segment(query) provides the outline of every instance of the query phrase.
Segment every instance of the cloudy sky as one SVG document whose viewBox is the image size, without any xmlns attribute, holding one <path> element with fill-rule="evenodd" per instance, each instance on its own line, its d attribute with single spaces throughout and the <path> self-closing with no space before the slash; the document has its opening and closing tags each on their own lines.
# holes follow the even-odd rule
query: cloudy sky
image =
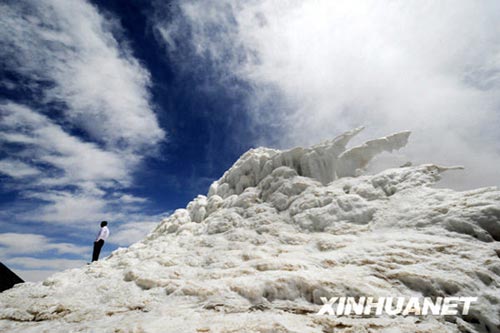
<svg viewBox="0 0 500 333">
<path fill-rule="evenodd" d="M 207 188 L 248 148 L 263 145 L 280 148 L 316 143 L 363 124 L 366 128 L 359 141 L 405 129 L 413 131 L 409 146 L 393 156 L 382 156 L 370 167 L 374 169 L 407 162 L 464 165 L 466 170 L 446 176 L 442 185 L 462 189 L 500 184 L 500 111 L 500 25 L 496 16 L 500 9 L 499 1 L 407 1 L 251 0 L 177 1 L 115 0 L 5 0 L 0 5 L 0 259 L 26 280 L 39 280 L 58 270 L 82 265 L 89 260 L 92 243 L 101 220 L 110 221 L 111 236 L 103 254 L 141 239 L 157 222 Z"/>
</svg>

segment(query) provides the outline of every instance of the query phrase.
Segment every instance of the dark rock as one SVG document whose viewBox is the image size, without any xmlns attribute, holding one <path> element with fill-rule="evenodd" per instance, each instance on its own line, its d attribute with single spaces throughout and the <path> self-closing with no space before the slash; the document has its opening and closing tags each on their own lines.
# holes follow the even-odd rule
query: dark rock
<svg viewBox="0 0 500 333">
<path fill-rule="evenodd" d="M 12 288 L 15 284 L 21 283 L 25 282 L 7 267 L 3 264 L 0 261 L 0 292 L 2 292 L 5 290 Z"/>
</svg>

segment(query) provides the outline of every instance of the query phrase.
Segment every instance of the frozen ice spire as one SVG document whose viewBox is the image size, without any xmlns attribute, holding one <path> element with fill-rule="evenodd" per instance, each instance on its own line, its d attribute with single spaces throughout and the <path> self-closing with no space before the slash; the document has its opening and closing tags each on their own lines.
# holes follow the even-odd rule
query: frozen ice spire
<svg viewBox="0 0 500 333">
<path fill-rule="evenodd" d="M 240 194 L 245 188 L 255 186 L 275 169 L 284 166 L 294 169 L 298 175 L 315 179 L 325 185 L 338 178 L 358 175 L 373 157 L 384 151 L 390 152 L 404 147 L 407 143 L 410 132 L 406 131 L 400 132 L 384 137 L 368 141 L 361 145 L 349 149 L 345 148 L 349 141 L 364 128 L 359 127 L 320 144 L 307 148 L 298 147 L 282 151 L 265 148 L 252 149 L 247 152 L 217 181 L 210 187 L 209 196 L 216 194 L 224 198 L 233 194 Z"/>
</svg>

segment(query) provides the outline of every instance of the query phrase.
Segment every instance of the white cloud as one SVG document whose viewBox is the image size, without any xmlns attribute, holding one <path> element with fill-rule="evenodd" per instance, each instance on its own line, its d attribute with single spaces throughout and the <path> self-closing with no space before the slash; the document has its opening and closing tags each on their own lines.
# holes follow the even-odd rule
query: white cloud
<svg viewBox="0 0 500 333">
<path fill-rule="evenodd" d="M 66 269 L 81 267 L 86 264 L 86 260 L 58 259 L 43 259 L 27 257 L 14 257 L 6 260 L 4 262 L 15 274 L 25 281 L 35 282 L 44 280 L 54 274 L 62 271 Z"/>
<path fill-rule="evenodd" d="M 86 192 L 52 191 L 54 192 L 34 193 L 29 193 L 25 196 L 38 199 L 48 203 L 37 210 L 36 213 L 39 221 L 64 224 L 69 223 L 84 223 L 95 222 L 103 219 L 112 214 L 106 207 L 108 203 L 104 197 L 90 194 Z M 33 217 L 34 212 L 29 212 L 22 217 L 28 220 Z"/>
<path fill-rule="evenodd" d="M 32 2 L 12 2 L 0 5 L 0 55 L 7 70 L 15 74 L 16 80 L 1 82 L 5 86 L 27 92 L 23 103 L 10 100 L 0 101 L 0 143 L 6 147 L 9 158 L 0 161 L 0 172 L 10 177 L 6 184 L 19 191 L 21 197 L 33 207 L 17 215 L 14 219 L 63 224 L 72 223 L 67 227 L 82 228 L 89 222 L 111 217 L 116 219 L 127 218 L 126 213 L 143 205 L 145 200 L 125 193 L 133 181 L 134 172 L 138 170 L 144 157 L 154 154 L 165 135 L 158 122 L 150 94 L 151 81 L 149 72 L 134 56 L 122 34 L 119 21 L 109 14 L 103 15 L 86 0 L 43 0 Z M 118 205 L 119 199 L 113 195 L 114 191 L 121 193 L 124 205 Z"/>
<path fill-rule="evenodd" d="M 135 196 L 128 194 L 124 194 L 120 196 L 119 200 L 122 202 L 127 204 L 132 203 L 143 203 L 147 201 L 147 199 L 140 197 Z"/>
<path fill-rule="evenodd" d="M 55 273 L 56 273 L 60 270 L 37 270 L 21 269 L 9 267 L 12 271 L 22 279 L 25 281 L 35 282 L 40 281 L 42 281 L 49 277 Z"/>
<path fill-rule="evenodd" d="M 54 87 L 44 89 L 45 98 L 49 101 L 63 101 L 68 107 L 63 111 L 66 120 L 86 131 L 94 140 L 104 143 L 108 146 L 135 151 L 149 148 L 163 139 L 165 133 L 159 126 L 149 98 L 150 75 L 133 56 L 127 46 L 119 43 L 112 31 L 120 29 L 118 23 L 99 14 L 95 7 L 83 0 L 44 0 L 27 3 L 13 3 L 0 5 L 0 37 L 3 41 L 3 47 L 0 54 L 12 69 L 35 80 L 48 80 L 54 83 Z"/>
<path fill-rule="evenodd" d="M 19 199 L 2 211 L 2 223 L 19 223 L 22 231 L 25 221 L 56 224 L 60 235 L 72 235 L 72 239 L 93 239 L 98 229 L 97 222 L 104 219 L 113 221 L 112 231 L 129 218 L 144 218 L 136 213 L 147 200 L 126 193 L 144 157 L 154 154 L 165 135 L 158 122 L 150 94 L 151 81 L 149 72 L 135 57 L 121 34 L 119 21 L 110 16 L 103 16 L 87 0 L 41 0 L 37 1 L 16 1 L 0 4 L 0 57 L 15 80 L 0 79 L 0 85 L 19 93 L 22 101 L 0 100 L 0 142 L 8 157 L 0 161 L 0 173 L 7 176 L 4 185 L 17 192 Z M 78 266 L 85 261 L 61 258 L 68 255 L 90 259 L 91 243 L 84 247 L 64 242 L 57 242 L 41 234 L 3 233 L 0 237 L 0 257 L 8 258 L 7 263 L 14 265 L 21 277 L 28 280 L 40 280 L 59 270 Z M 127 228 L 121 228 L 124 241 Z M 128 233 L 130 238 L 138 233 Z M 37 230 L 48 230 L 42 226 Z"/>
<path fill-rule="evenodd" d="M 132 222 L 126 223 L 122 225 L 115 231 L 113 231 L 113 234 L 109 241 L 115 244 L 122 246 L 128 246 L 134 243 L 142 240 L 158 225 L 159 219 L 151 219 L 151 221 L 137 222 Z"/>
<path fill-rule="evenodd" d="M 91 254 L 91 244 L 88 246 L 78 246 L 74 244 L 63 242 L 58 242 L 41 234 L 23 233 L 15 233 L 0 233 L 0 256 L 5 264 L 17 274 L 25 281 L 40 281 L 57 272 L 65 269 L 79 267 L 85 264 L 86 260 L 80 259 L 68 259 L 57 257 L 45 258 L 40 258 L 40 256 L 47 256 L 50 252 L 54 251 L 57 256 L 62 256 L 66 255 L 89 258 Z M 38 257 L 30 257 L 35 254 Z"/>
<path fill-rule="evenodd" d="M 151 216 L 146 216 L 139 214 L 128 214 L 128 222 L 118 226 L 110 225 L 111 231 L 109 239 L 109 242 L 122 246 L 128 246 L 136 242 L 143 240 L 158 224 L 161 221 L 172 213 L 170 210 L 164 213 Z"/>
<path fill-rule="evenodd" d="M 40 259 L 29 257 L 14 257 L 6 260 L 6 264 L 10 266 L 15 265 L 18 267 L 23 267 L 23 269 L 34 269 L 57 270 L 61 270 L 71 268 L 75 268 L 80 267 L 86 263 L 82 260 L 62 259 Z"/>
<path fill-rule="evenodd" d="M 20 233 L 0 233 L 0 256 L 3 258 L 12 257 L 21 254 L 38 254 L 49 251 L 54 250 L 59 254 L 66 254 L 83 255 L 88 253 L 88 247 L 82 247 L 67 243 L 58 243 L 40 234 Z"/>
<path fill-rule="evenodd" d="M 40 174 L 39 170 L 26 164 L 21 161 L 13 159 L 7 158 L 0 161 L 0 172 L 8 176 L 15 178 L 20 178 L 34 176 Z"/>
<path fill-rule="evenodd" d="M 158 13 L 157 27 L 173 57 L 193 62 L 203 60 L 202 67 L 216 69 L 223 84 L 233 84 L 225 78 L 237 77 L 252 86 L 246 105 L 256 124 L 274 124 L 285 133 L 275 133 L 282 146 L 313 143 L 333 136 L 344 130 L 367 124 L 367 137 L 405 129 L 415 132 L 405 154 L 416 162 L 434 162 L 448 164 L 464 164 L 467 168 L 462 180 L 454 179 L 454 187 L 500 184 L 498 141 L 500 70 L 500 28 L 496 14 L 500 9 L 499 3 L 492 1 L 477 2 L 465 1 L 428 2 L 416 1 L 393 2 L 389 1 L 277 1 L 268 0 L 246 1 L 177 1 L 175 20 Z M 177 52 L 182 49 L 174 41 L 186 42 L 187 36 L 197 59 Z"/>
<path fill-rule="evenodd" d="M 30 177 L 30 181 L 21 185 L 22 197 L 37 199 L 45 203 L 34 211 L 29 211 L 17 216 L 30 220 L 35 215 L 37 220 L 55 223 L 77 222 L 82 223 L 103 219 L 111 211 L 105 207 L 113 203 L 106 199 L 106 193 L 117 188 L 123 188 L 131 183 L 131 170 L 135 170 L 139 157 L 134 155 L 105 150 L 93 143 L 83 141 L 77 137 L 69 134 L 47 117 L 39 114 L 24 106 L 12 103 L 0 105 L 0 112 L 3 116 L 0 120 L 0 130 L 6 143 L 14 143 L 25 147 L 16 151 L 15 155 L 28 157 L 32 166 L 25 164 L 14 169 L 9 159 L 3 164 L 0 160 L 0 171 L 17 178 Z M 59 187 L 69 185 L 77 188 L 73 190 L 63 189 Z M 39 172 L 43 168 L 45 172 Z"/>
<path fill-rule="evenodd" d="M 58 125 L 45 116 L 41 115 L 25 106 L 13 103 L 0 105 L 0 113 L 2 117 L 0 121 L 0 131 L 3 135 L 4 142 L 20 144 L 25 144 L 24 149 L 15 153 L 19 155 L 29 156 L 34 163 L 49 165 L 59 171 L 53 175 L 46 174 L 39 181 L 47 185 L 69 184 L 76 185 L 82 182 L 91 181 L 98 184 L 113 181 L 127 183 L 130 176 L 128 170 L 133 167 L 137 157 L 122 156 L 117 152 L 103 150 L 93 143 L 85 142 L 78 138 L 67 133 Z"/>
</svg>

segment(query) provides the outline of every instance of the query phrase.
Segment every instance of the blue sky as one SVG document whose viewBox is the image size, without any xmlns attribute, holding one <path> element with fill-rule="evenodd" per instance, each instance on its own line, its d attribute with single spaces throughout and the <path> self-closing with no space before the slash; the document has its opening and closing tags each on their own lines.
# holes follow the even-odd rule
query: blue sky
<svg viewBox="0 0 500 333">
<path fill-rule="evenodd" d="M 280 148 L 316 143 L 363 124 L 368 128 L 359 140 L 402 130 L 413 131 L 409 147 L 393 156 L 383 156 L 373 163 L 372 171 L 406 162 L 466 165 L 466 171 L 448 176 L 442 185 L 460 189 L 500 184 L 499 164 L 500 52 L 500 27 L 497 22 L 498 2 L 447 1 L 363 2 L 240 0 L 201 1 L 107 0 L 57 0 L 23 1 L 6 0 L 0 6 L 0 260 L 29 280 L 41 279 L 56 271 L 84 264 L 90 256 L 92 242 L 102 219 L 110 221 L 111 236 L 103 255 L 139 240 L 172 210 L 183 207 L 198 194 L 203 193 L 248 148 L 263 145 Z"/>
<path fill-rule="evenodd" d="M 12 13 L 11 29 L 19 29 L 18 36 L 6 37 L 1 77 L 3 81 L 0 91 L 2 98 L 3 133 L 10 136 L 2 141 L 3 164 L 1 199 L 2 211 L 1 230 L 2 260 L 26 278 L 37 278 L 67 266 L 77 266 L 89 258 L 92 242 L 101 219 L 108 219 L 113 236 L 105 248 L 104 253 L 138 240 L 166 214 L 185 205 L 199 193 L 206 193 L 211 182 L 219 177 L 237 158 L 254 143 L 254 130 L 242 109 L 239 86 L 229 91 L 210 82 L 210 68 L 189 72 L 176 68 L 164 45 L 159 42 L 149 17 L 154 9 L 152 3 L 113 1 L 94 2 L 72 1 L 72 5 L 65 8 L 56 2 L 38 5 L 9 3 Z M 85 41 L 63 39 L 79 31 L 64 31 L 72 29 L 70 8 L 81 12 L 74 18 L 92 26 L 79 32 L 87 38 L 98 38 L 97 45 L 82 45 Z M 136 125 L 141 119 L 116 124 L 120 117 L 133 117 L 142 112 L 146 124 Z M 108 73 L 112 82 L 108 85 L 106 75 L 94 77 L 92 72 L 105 70 L 104 66 L 115 66 Z M 137 110 L 120 101 L 128 97 L 137 105 Z M 122 86 L 121 80 L 137 80 L 137 85 Z M 73 59 L 81 53 L 84 64 L 72 64 Z M 46 23 L 44 36 L 33 30 Z M 93 55 L 85 48 L 94 48 L 102 54 Z M 47 22 L 32 22 L 43 14 Z M 59 86 L 73 84 L 73 92 Z M 36 130 L 51 132 L 31 135 Z M 64 54 L 75 47 L 74 55 Z M 21 59 L 11 59 L 18 51 Z M 67 147 L 57 147 L 62 139 Z M 71 113 L 81 113 L 77 120 Z M 26 65 L 24 57 L 34 63 Z M 46 71 L 60 72 L 46 75 Z M 10 138 L 17 134 L 24 138 Z M 26 143 L 27 139 L 38 143 Z M 59 27 L 57 20 L 64 21 Z"/>
</svg>

